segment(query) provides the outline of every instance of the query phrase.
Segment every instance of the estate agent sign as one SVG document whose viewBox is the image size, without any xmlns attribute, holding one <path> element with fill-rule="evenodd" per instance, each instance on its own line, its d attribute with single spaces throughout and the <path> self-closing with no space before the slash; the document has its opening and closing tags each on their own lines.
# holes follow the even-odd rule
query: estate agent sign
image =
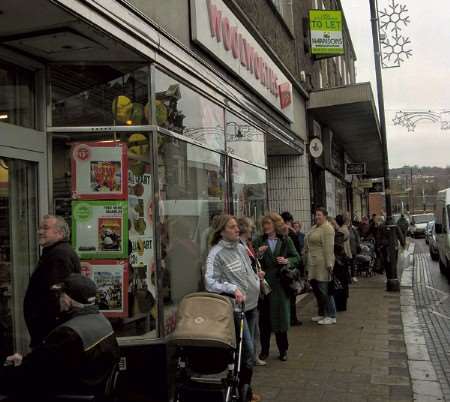
<svg viewBox="0 0 450 402">
<path fill-rule="evenodd" d="M 342 28 L 342 12 L 339 10 L 310 10 L 309 13 L 310 35 L 311 39 L 311 54 L 316 55 L 323 56 L 340 55 L 344 54 L 344 48 Z"/>
</svg>

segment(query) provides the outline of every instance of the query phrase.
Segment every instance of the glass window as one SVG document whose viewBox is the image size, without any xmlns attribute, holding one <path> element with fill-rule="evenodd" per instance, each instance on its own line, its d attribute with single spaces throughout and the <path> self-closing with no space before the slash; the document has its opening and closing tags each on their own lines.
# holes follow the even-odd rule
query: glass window
<svg viewBox="0 0 450 402">
<path fill-rule="evenodd" d="M 34 93 L 34 74 L 31 72 L 8 63 L 0 62 L 0 122 L 8 123 L 29 128 L 35 128 Z"/>
<path fill-rule="evenodd" d="M 24 352 L 28 350 L 29 340 L 27 331 L 23 316 L 23 300 L 32 269 L 36 266 L 38 254 L 37 235 L 38 196 L 37 163 L 13 159 L 0 158 L 0 360 L 17 351 Z"/>
<path fill-rule="evenodd" d="M 173 78 L 156 69 L 155 81 L 156 93 L 156 119 L 157 125 L 185 136 L 206 145 L 212 149 L 222 151 L 225 149 L 224 129 L 224 112 L 223 108 L 179 82 Z"/>
<path fill-rule="evenodd" d="M 242 162 L 237 160 L 232 160 L 233 172 L 232 180 L 233 190 L 233 213 L 239 217 L 243 216 L 250 217 L 256 223 L 266 210 L 266 200 L 267 196 L 266 187 L 266 170 Z"/>
<path fill-rule="evenodd" d="M 110 258 L 107 265 L 98 265 L 95 255 L 82 260 L 83 272 L 91 276 L 98 285 L 97 303 L 110 320 L 118 337 L 154 338 L 158 336 L 157 327 L 157 272 L 154 259 L 153 190 L 153 175 L 151 161 L 151 133 L 99 133 L 93 134 L 78 133 L 69 135 L 53 134 L 53 188 L 55 213 L 64 216 L 70 223 L 72 216 L 72 193 L 71 184 L 74 173 L 71 163 L 71 150 L 74 143 L 89 144 L 91 141 L 106 145 L 118 142 L 127 143 L 127 159 L 128 171 L 126 175 L 128 186 L 127 210 L 128 220 L 124 222 L 108 216 L 96 215 L 95 211 L 90 215 L 94 217 L 93 225 L 86 221 L 86 227 L 99 228 L 95 238 L 105 246 L 101 250 L 106 250 L 119 238 L 118 242 L 123 242 L 122 231 L 116 231 L 116 225 L 126 225 L 127 237 L 128 258 L 116 259 Z M 107 191 L 108 182 L 107 175 L 113 168 L 115 180 L 123 178 L 118 161 L 112 156 L 108 159 L 108 153 L 101 154 L 91 149 L 91 155 L 88 178 L 91 187 L 102 195 Z M 128 259 L 128 269 L 124 272 L 113 264 Z M 87 238 L 90 233 L 82 233 L 83 229 L 78 229 L 77 238 L 83 235 Z M 74 239 L 71 244 L 77 249 Z"/>
<path fill-rule="evenodd" d="M 168 136 L 160 135 L 158 140 L 160 193 L 162 202 L 160 206 L 161 224 L 161 236 L 163 265 L 163 293 L 165 308 L 165 328 L 166 334 L 174 331 L 176 306 L 186 294 L 203 289 L 203 274 L 204 264 L 208 250 L 209 226 L 214 216 L 224 212 L 226 196 L 225 191 L 225 159 L 223 155 L 187 143 Z"/>
<path fill-rule="evenodd" d="M 265 145 L 265 137 L 263 132 L 251 125 L 246 121 L 231 113 L 227 112 L 226 115 L 226 135 L 227 151 L 233 154 L 251 162 L 266 166 Z"/>
<path fill-rule="evenodd" d="M 131 64 L 112 63 L 105 65 L 100 64 L 92 65 L 83 64 L 69 65 L 50 65 L 50 72 L 52 111 L 52 126 L 74 126 L 129 125 L 148 124 L 148 110 L 149 66 L 141 67 L 135 63 Z"/>
</svg>

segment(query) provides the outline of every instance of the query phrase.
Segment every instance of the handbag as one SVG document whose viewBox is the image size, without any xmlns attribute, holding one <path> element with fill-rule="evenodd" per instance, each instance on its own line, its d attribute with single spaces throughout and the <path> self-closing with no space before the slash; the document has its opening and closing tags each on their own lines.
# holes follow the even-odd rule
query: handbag
<svg viewBox="0 0 450 402">
<path fill-rule="evenodd" d="M 328 287 L 328 291 L 330 295 L 332 295 L 336 293 L 336 292 L 344 289 L 344 288 L 340 280 L 334 275 L 333 274 L 330 283 L 329 281 Z"/>
<path fill-rule="evenodd" d="M 282 286 L 286 293 L 290 296 L 295 296 L 305 292 L 306 288 L 306 284 L 305 280 L 301 278 L 300 271 L 296 268 L 291 269 L 286 266 L 280 267 L 280 281 Z"/>
<path fill-rule="evenodd" d="M 266 279 L 262 279 L 261 281 L 260 279 L 260 292 L 262 297 L 264 297 L 268 295 L 272 292 L 272 289 L 268 282 L 267 283 Z M 258 274 L 262 271 L 260 263 L 258 259 L 256 259 L 256 269 Z"/>
</svg>

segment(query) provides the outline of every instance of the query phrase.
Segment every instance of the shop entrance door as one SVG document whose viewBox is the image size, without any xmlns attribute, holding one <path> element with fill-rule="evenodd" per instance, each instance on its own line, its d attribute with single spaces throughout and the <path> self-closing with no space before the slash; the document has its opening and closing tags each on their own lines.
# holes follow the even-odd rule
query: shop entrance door
<svg viewBox="0 0 450 402">
<path fill-rule="evenodd" d="M 45 156 L 46 143 L 44 133 L 11 125 L 0 124 L 0 359 L 14 351 L 27 352 L 29 343 L 29 338 L 23 316 L 23 300 L 30 277 L 39 257 L 39 249 L 37 235 L 39 217 L 47 212 L 48 204 Z"/>
<path fill-rule="evenodd" d="M 0 157 L 0 356 L 5 356 L 17 350 L 23 351 L 27 349 L 28 339 L 22 312 L 22 302 L 32 269 L 36 264 L 38 256 L 37 232 L 38 218 L 38 163 L 19 159 Z"/>
</svg>

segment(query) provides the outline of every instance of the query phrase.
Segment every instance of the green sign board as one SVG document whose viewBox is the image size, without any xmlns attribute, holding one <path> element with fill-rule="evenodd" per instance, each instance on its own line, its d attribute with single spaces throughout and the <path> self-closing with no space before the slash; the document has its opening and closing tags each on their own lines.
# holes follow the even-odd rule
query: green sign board
<svg viewBox="0 0 450 402">
<path fill-rule="evenodd" d="M 122 201 L 72 201 L 72 243 L 75 250 L 82 259 L 103 259 L 124 258 L 128 258 L 128 203 L 126 200 Z"/>
<path fill-rule="evenodd" d="M 342 28 L 342 12 L 339 10 L 309 10 L 309 19 L 311 43 L 311 53 L 314 55 L 340 55 L 344 54 L 344 48 Z"/>
</svg>

